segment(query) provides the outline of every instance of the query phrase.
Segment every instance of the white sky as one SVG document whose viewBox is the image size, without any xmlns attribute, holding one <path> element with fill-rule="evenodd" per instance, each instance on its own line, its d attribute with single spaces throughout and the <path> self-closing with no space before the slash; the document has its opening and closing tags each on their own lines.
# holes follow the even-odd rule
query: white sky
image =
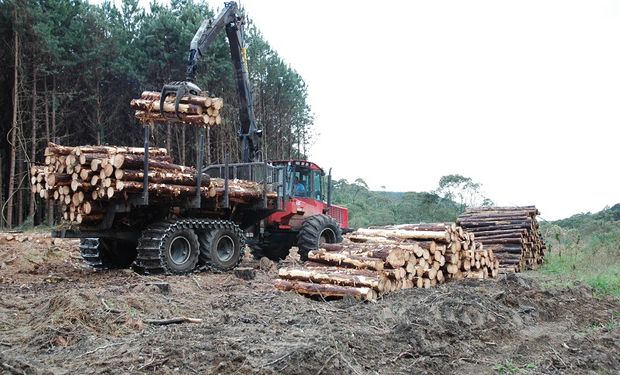
<svg viewBox="0 0 620 375">
<path fill-rule="evenodd" d="M 383 186 L 390 191 L 427 191 L 435 188 L 441 175 L 459 173 L 483 184 L 484 192 L 499 205 L 537 205 L 545 219 L 559 219 L 579 212 L 596 211 L 620 201 L 620 175 L 617 167 L 620 117 L 620 1 L 496 1 L 394 1 L 386 2 L 351 0 L 328 1 L 242 0 L 242 4 L 274 49 L 307 81 L 318 134 L 310 153 L 311 159 L 325 168 L 333 167 L 334 178 L 363 179 L 375 190 Z M 211 1 L 210 5 L 220 8 L 221 4 Z"/>
</svg>

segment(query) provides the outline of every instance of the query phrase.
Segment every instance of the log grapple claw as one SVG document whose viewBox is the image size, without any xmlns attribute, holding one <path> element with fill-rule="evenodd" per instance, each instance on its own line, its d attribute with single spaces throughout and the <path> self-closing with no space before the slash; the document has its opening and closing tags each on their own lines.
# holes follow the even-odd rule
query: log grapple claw
<svg viewBox="0 0 620 375">
<path fill-rule="evenodd" d="M 200 95 L 201 90 L 198 86 L 193 83 L 189 81 L 175 81 L 167 84 L 163 86 L 161 93 L 160 102 L 160 112 L 163 117 L 164 111 L 164 103 L 169 96 L 175 96 L 175 111 L 176 117 L 180 119 L 179 109 L 179 105 L 182 97 L 189 95 Z"/>
</svg>

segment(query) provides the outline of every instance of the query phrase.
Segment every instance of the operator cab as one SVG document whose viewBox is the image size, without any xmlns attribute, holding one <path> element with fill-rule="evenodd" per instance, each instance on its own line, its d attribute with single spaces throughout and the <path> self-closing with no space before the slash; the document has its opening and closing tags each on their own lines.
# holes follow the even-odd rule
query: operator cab
<svg viewBox="0 0 620 375">
<path fill-rule="evenodd" d="M 325 172 L 314 163 L 306 161 L 294 160 L 289 161 L 274 161 L 273 164 L 277 166 L 288 166 L 287 177 L 288 186 L 287 189 L 290 196 L 295 197 L 315 199 L 321 201 L 325 201 L 326 183 Z"/>
</svg>

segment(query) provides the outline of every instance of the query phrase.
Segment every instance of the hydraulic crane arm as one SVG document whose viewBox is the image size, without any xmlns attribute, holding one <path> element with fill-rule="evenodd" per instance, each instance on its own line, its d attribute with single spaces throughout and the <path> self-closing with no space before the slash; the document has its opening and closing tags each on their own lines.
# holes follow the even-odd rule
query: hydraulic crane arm
<svg viewBox="0 0 620 375">
<path fill-rule="evenodd" d="M 191 41 L 186 73 L 186 82 L 173 82 L 165 86 L 162 91 L 160 108 L 162 108 L 166 95 L 175 94 L 178 102 L 183 95 L 192 94 L 197 95 L 201 90 L 194 83 L 198 60 L 203 55 L 222 29 L 225 29 L 229 44 L 234 70 L 239 102 L 240 127 L 239 132 L 241 143 L 241 156 L 242 162 L 248 162 L 261 161 L 260 142 L 261 131 L 257 128 L 255 116 L 253 109 L 253 102 L 246 60 L 243 30 L 244 14 L 240 12 L 235 2 L 227 2 L 218 16 L 214 20 L 207 19 L 202 23 Z"/>
</svg>

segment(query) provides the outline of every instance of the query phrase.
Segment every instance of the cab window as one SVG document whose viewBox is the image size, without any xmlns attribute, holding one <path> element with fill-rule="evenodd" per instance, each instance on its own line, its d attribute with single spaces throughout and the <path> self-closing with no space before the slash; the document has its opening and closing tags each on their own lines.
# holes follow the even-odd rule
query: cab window
<svg viewBox="0 0 620 375">
<path fill-rule="evenodd" d="M 315 199 L 319 200 L 323 200 L 322 191 L 322 173 L 318 171 L 314 171 L 312 172 L 313 178 L 313 192 L 312 197 Z"/>
<path fill-rule="evenodd" d="M 292 190 L 293 190 L 293 196 L 300 197 L 307 197 L 311 196 L 311 179 L 310 174 L 308 169 L 303 169 L 299 168 L 295 170 L 294 175 Z"/>
</svg>

